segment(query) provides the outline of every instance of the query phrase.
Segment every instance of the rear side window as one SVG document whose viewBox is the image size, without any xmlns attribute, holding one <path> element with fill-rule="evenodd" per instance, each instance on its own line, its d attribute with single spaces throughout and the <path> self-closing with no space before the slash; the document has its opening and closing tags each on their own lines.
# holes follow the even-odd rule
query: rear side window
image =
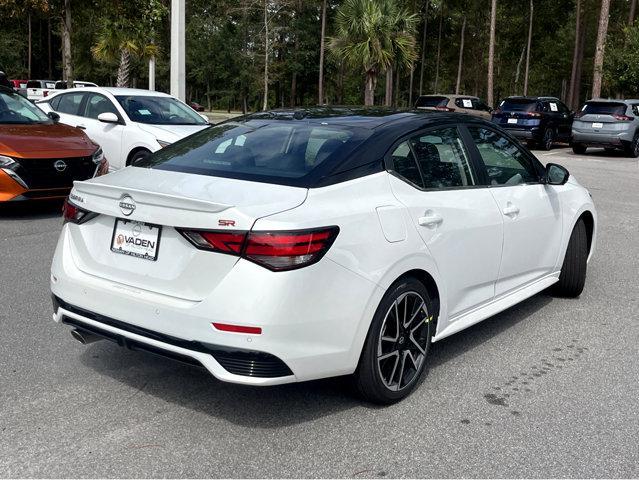
<svg viewBox="0 0 639 480">
<path fill-rule="evenodd" d="M 592 114 L 596 115 L 624 115 L 626 110 L 626 105 L 622 103 L 616 102 L 587 102 L 582 108 L 581 114 L 586 115 Z"/>
<path fill-rule="evenodd" d="M 538 110 L 538 102 L 534 100 L 522 99 L 504 99 L 500 104 L 500 109 L 504 111 L 525 112 L 529 112 Z"/>
<path fill-rule="evenodd" d="M 456 99 L 455 100 L 455 105 L 460 108 L 473 109 L 477 110 L 481 110 L 480 106 L 480 102 L 478 99 L 474 98 L 458 98 Z"/>
<path fill-rule="evenodd" d="M 480 127 L 468 127 L 485 167 L 491 185 L 500 185 L 511 186 L 528 183 L 537 183 L 539 179 L 534 166 L 531 161 L 518 146 L 505 137 L 491 130 Z"/>
<path fill-rule="evenodd" d="M 354 148 L 370 135 L 369 130 L 339 126 L 314 125 L 304 122 L 280 121 L 264 124 L 257 124 L 250 121 L 245 123 L 230 123 L 208 128 L 157 152 L 136 165 L 160 169 L 208 175 L 287 184 L 286 179 L 299 179 L 309 174 L 326 162 L 345 158 Z"/>
<path fill-rule="evenodd" d="M 422 96 L 417 99 L 415 106 L 416 108 L 431 107 L 442 107 L 446 106 L 449 100 L 447 97 L 437 96 Z"/>
<path fill-rule="evenodd" d="M 411 145 L 421 171 L 425 188 L 446 188 L 472 186 L 475 182 L 469 164 L 468 158 L 461 139 L 456 128 L 452 127 L 430 132 L 425 135 L 414 138 L 410 140 Z"/>
<path fill-rule="evenodd" d="M 83 93 L 66 93 L 60 95 L 60 99 L 58 100 L 57 107 L 56 111 L 67 114 L 79 116 L 81 115 L 80 109 L 84 95 Z"/>
</svg>

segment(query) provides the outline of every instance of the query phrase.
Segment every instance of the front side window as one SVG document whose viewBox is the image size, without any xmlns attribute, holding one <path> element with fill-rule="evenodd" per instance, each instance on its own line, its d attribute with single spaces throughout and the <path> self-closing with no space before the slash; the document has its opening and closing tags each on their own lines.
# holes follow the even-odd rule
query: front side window
<svg viewBox="0 0 639 480">
<path fill-rule="evenodd" d="M 51 121 L 47 115 L 38 107 L 30 102 L 22 96 L 15 92 L 3 91 L 0 94 L 0 124 L 21 124 L 44 123 L 50 123 Z"/>
<path fill-rule="evenodd" d="M 111 101 L 103 95 L 99 94 L 89 94 L 89 96 L 86 107 L 86 111 L 85 116 L 93 119 L 97 119 L 100 114 L 105 113 L 112 113 L 119 116 L 117 111 L 115 107 Z"/>
<path fill-rule="evenodd" d="M 531 161 L 517 145 L 502 135 L 492 130 L 480 127 L 469 126 L 468 129 L 480 154 L 482 160 L 486 168 L 488 179 L 491 185 L 515 185 L 539 182 L 539 178 L 534 166 Z"/>
<path fill-rule="evenodd" d="M 206 125 L 207 123 L 203 118 L 192 109 L 174 98 L 161 96 L 117 96 L 115 97 L 131 120 L 138 123 L 158 125 Z"/>
<path fill-rule="evenodd" d="M 58 102 L 56 111 L 63 113 L 77 116 L 81 115 L 80 109 L 85 93 L 66 93 L 60 95 L 60 98 Z"/>
<path fill-rule="evenodd" d="M 475 180 L 471 171 L 468 158 L 458 131 L 455 127 L 449 127 L 412 138 L 410 142 L 411 146 L 422 174 L 424 187 L 428 189 L 435 188 L 449 188 L 470 186 L 475 185 Z"/>
</svg>

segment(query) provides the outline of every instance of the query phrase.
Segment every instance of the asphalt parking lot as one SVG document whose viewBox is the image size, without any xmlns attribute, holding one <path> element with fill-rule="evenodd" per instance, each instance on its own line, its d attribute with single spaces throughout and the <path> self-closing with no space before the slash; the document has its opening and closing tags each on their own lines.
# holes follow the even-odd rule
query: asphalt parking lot
<svg viewBox="0 0 639 480">
<path fill-rule="evenodd" d="M 222 384 L 203 371 L 101 342 L 84 347 L 71 338 L 68 328 L 52 322 L 48 270 L 61 225 L 58 205 L 0 210 L 1 285 L 0 294 L 0 476 L 5 477 L 344 477 L 638 477 L 639 471 L 639 165 L 637 160 L 595 152 L 579 157 L 564 147 L 537 153 L 542 161 L 564 164 L 591 192 L 599 212 L 599 235 L 596 255 L 590 265 L 585 291 L 578 300 L 557 299 L 543 293 L 472 328 L 434 344 L 428 374 L 418 391 L 397 405 L 381 408 L 361 403 L 348 389 L 346 380 L 338 379 L 261 389 Z"/>
</svg>

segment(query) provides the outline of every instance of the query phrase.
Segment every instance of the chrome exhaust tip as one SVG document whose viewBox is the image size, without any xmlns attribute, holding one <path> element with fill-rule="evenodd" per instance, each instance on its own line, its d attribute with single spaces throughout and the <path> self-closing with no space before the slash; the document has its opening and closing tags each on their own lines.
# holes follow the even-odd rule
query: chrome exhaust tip
<svg viewBox="0 0 639 480">
<path fill-rule="evenodd" d="M 104 339 L 97 335 L 92 334 L 88 332 L 76 329 L 71 330 L 71 336 L 76 340 L 82 344 L 87 345 L 99 341 Z"/>
</svg>

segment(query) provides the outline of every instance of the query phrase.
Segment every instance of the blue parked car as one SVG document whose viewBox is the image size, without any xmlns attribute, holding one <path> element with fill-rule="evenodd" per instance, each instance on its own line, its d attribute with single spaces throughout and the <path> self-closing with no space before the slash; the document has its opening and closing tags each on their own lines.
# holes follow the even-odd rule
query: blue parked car
<svg viewBox="0 0 639 480">
<path fill-rule="evenodd" d="M 565 104 L 555 97 L 531 97 L 511 96 L 501 101 L 498 108 L 492 113 L 492 121 L 505 129 L 515 137 L 527 141 L 529 148 L 539 148 L 550 151 L 555 141 L 570 142 L 574 114 Z"/>
</svg>

